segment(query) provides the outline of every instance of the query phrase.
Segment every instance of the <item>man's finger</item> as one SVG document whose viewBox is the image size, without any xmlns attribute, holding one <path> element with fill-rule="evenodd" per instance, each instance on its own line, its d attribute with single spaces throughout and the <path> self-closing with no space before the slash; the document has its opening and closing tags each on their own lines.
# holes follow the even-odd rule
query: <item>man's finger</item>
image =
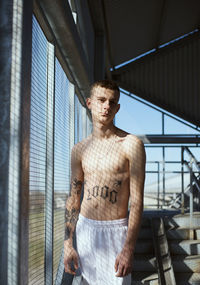
<svg viewBox="0 0 200 285">
<path fill-rule="evenodd" d="M 114 269 L 115 267 L 115 272 L 119 271 L 118 270 L 118 268 L 119 262 L 117 257 L 115 263 Z"/>
<path fill-rule="evenodd" d="M 74 272 L 71 268 L 71 265 L 68 264 L 65 268 L 66 268 L 66 272 L 70 274 L 75 275 L 75 270 Z"/>
<path fill-rule="evenodd" d="M 128 273 L 128 271 L 126 267 L 124 267 L 123 271 L 122 275 L 123 273 L 123 277 L 127 275 Z"/>
<path fill-rule="evenodd" d="M 74 262 L 74 266 L 77 271 L 78 268 L 78 258 L 76 257 L 75 256 L 73 260 Z"/>
<path fill-rule="evenodd" d="M 117 272 L 116 277 L 122 277 L 123 271 L 123 267 L 119 265 L 118 267 L 118 271 Z"/>
</svg>

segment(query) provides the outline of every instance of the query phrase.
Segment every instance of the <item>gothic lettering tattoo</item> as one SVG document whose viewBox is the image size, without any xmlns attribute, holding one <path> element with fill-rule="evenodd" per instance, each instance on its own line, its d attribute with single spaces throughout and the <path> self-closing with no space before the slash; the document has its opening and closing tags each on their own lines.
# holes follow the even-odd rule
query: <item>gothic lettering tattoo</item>
<svg viewBox="0 0 200 285">
<path fill-rule="evenodd" d="M 110 192 L 110 197 L 109 201 L 113 204 L 117 202 L 117 191 L 113 190 Z"/>
<path fill-rule="evenodd" d="M 99 186 L 95 186 L 94 188 L 93 186 L 93 191 L 92 196 L 96 198 L 98 196 Z"/>
<path fill-rule="evenodd" d="M 88 190 L 88 195 L 87 200 L 91 200 L 91 196 L 89 188 Z"/>
<path fill-rule="evenodd" d="M 113 190 L 109 192 L 109 187 L 105 185 L 106 186 L 101 187 L 101 189 L 100 190 L 98 185 L 97 185 L 92 188 L 92 192 L 90 189 L 87 189 L 88 193 L 87 200 L 91 200 L 93 198 L 91 197 L 97 198 L 99 196 L 105 200 L 108 198 L 111 203 L 113 204 L 117 202 L 117 197 L 118 193 L 114 188 Z"/>
<path fill-rule="evenodd" d="M 108 197 L 108 191 L 109 187 L 105 186 L 104 185 L 101 189 L 101 196 L 104 200 L 105 199 Z"/>
</svg>

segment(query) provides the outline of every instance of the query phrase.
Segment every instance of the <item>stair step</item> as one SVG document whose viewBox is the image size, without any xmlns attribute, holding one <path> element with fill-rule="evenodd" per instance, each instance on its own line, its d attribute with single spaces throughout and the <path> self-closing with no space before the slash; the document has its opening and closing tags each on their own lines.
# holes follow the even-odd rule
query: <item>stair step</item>
<svg viewBox="0 0 200 285">
<path fill-rule="evenodd" d="M 145 272 L 155 272 L 156 268 L 156 260 L 155 256 L 151 255 L 143 254 L 135 254 L 134 257 L 133 266 L 133 270 L 136 271 L 144 271 L 145 268 Z"/>
<path fill-rule="evenodd" d="M 156 285 L 160 284 L 158 282 L 158 275 L 157 273 L 145 272 L 137 272 L 133 271 L 132 276 L 132 280 L 131 284 L 134 285 L 148 284 L 152 285 Z"/>
<path fill-rule="evenodd" d="M 192 222 L 192 226 L 190 223 L 190 213 L 181 214 L 175 215 L 172 217 L 165 217 L 165 225 L 171 226 L 182 227 L 187 227 L 189 228 L 190 226 L 195 227 L 199 227 L 200 223 L 200 212 L 193 212 Z"/>
<path fill-rule="evenodd" d="M 200 253 L 200 240 L 182 240 L 180 241 L 171 241 L 169 242 L 169 246 L 170 254 L 173 255 L 177 254 L 186 255 L 186 254 L 191 255 L 199 255 Z"/>
<path fill-rule="evenodd" d="M 143 239 L 145 240 L 139 239 L 138 238 L 135 249 L 135 254 L 152 254 L 154 253 L 153 242 L 152 240 L 148 239 Z"/>
<path fill-rule="evenodd" d="M 175 272 L 186 272 L 190 273 L 191 272 L 196 273 L 200 273 L 200 255 L 192 255 L 188 256 L 182 255 L 175 255 L 177 256 L 172 256 L 172 261 L 173 267 Z"/>
<path fill-rule="evenodd" d="M 194 238 L 195 233 L 195 231 L 197 236 L 197 232 L 196 228 L 192 229 L 179 227 L 177 228 L 173 228 L 169 229 L 166 231 L 167 239 L 172 240 L 176 239 L 181 240 L 181 239 L 185 240 L 189 239 Z M 200 235 L 200 232 L 199 233 Z"/>
<path fill-rule="evenodd" d="M 200 273 L 176 273 L 176 275 L 175 276 L 177 285 L 200 285 Z"/>
</svg>

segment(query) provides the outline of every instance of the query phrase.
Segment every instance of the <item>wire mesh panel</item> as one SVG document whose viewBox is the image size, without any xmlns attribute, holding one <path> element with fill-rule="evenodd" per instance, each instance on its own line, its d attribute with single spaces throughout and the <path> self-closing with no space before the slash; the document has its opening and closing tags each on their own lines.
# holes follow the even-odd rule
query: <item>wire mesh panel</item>
<svg viewBox="0 0 200 285">
<path fill-rule="evenodd" d="M 82 108 L 83 108 L 77 96 L 75 96 L 75 143 L 76 143 L 82 140 L 83 138 L 82 130 L 83 126 L 82 121 Z"/>
<path fill-rule="evenodd" d="M 44 259 L 45 233 L 44 210 L 45 204 L 45 179 L 46 157 L 46 105 L 47 83 L 47 41 L 34 16 L 33 18 L 32 54 L 32 73 L 31 77 L 32 81 L 31 100 L 31 115 L 30 138 L 30 202 L 29 225 L 29 284 L 44 284 L 44 267 L 45 263 Z"/>
<path fill-rule="evenodd" d="M 75 94 L 74 101 L 74 110 L 75 114 L 74 115 L 75 127 L 74 132 L 75 130 L 75 142 L 76 144 L 79 140 L 79 130 L 78 132 L 79 128 L 79 109 L 78 98 Z"/>
<path fill-rule="evenodd" d="M 54 169 L 54 248 L 53 252 L 54 258 L 54 265 L 53 269 L 54 275 L 54 281 L 55 281 L 64 241 L 64 215 L 65 207 L 66 195 L 69 191 L 70 179 L 69 181 L 70 165 L 70 111 L 69 96 L 68 92 L 69 88 L 69 82 L 60 64 L 56 58 L 55 87 L 55 131 L 54 160 L 55 164 Z"/>
</svg>

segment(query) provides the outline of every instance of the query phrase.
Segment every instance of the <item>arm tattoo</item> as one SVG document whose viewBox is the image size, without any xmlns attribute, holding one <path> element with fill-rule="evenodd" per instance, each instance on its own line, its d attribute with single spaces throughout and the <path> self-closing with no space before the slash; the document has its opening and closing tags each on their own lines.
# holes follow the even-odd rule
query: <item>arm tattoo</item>
<svg viewBox="0 0 200 285">
<path fill-rule="evenodd" d="M 71 185 L 70 189 L 71 187 L 71 193 L 73 190 L 73 194 L 81 195 L 79 194 L 81 194 L 82 182 L 83 181 L 77 180 L 76 178 L 72 181 Z"/>
<path fill-rule="evenodd" d="M 79 212 L 80 211 L 74 208 L 73 207 L 71 211 L 69 211 L 66 207 L 65 214 L 65 219 L 66 223 L 65 232 L 65 240 L 67 240 L 72 237 L 72 235 L 74 231 L 78 218 Z"/>
<path fill-rule="evenodd" d="M 77 206 L 74 201 L 74 197 L 81 194 L 82 182 L 76 178 L 74 178 L 71 183 L 70 196 L 67 198 L 69 199 L 65 211 L 65 240 L 72 239 L 75 228 L 78 218 L 79 212 L 79 208 L 78 210 Z M 77 199 L 76 197 L 75 200 Z"/>
<path fill-rule="evenodd" d="M 75 189 L 79 186 L 80 188 L 82 185 L 82 181 L 78 180 L 76 178 L 72 181 L 72 185 Z"/>
</svg>

